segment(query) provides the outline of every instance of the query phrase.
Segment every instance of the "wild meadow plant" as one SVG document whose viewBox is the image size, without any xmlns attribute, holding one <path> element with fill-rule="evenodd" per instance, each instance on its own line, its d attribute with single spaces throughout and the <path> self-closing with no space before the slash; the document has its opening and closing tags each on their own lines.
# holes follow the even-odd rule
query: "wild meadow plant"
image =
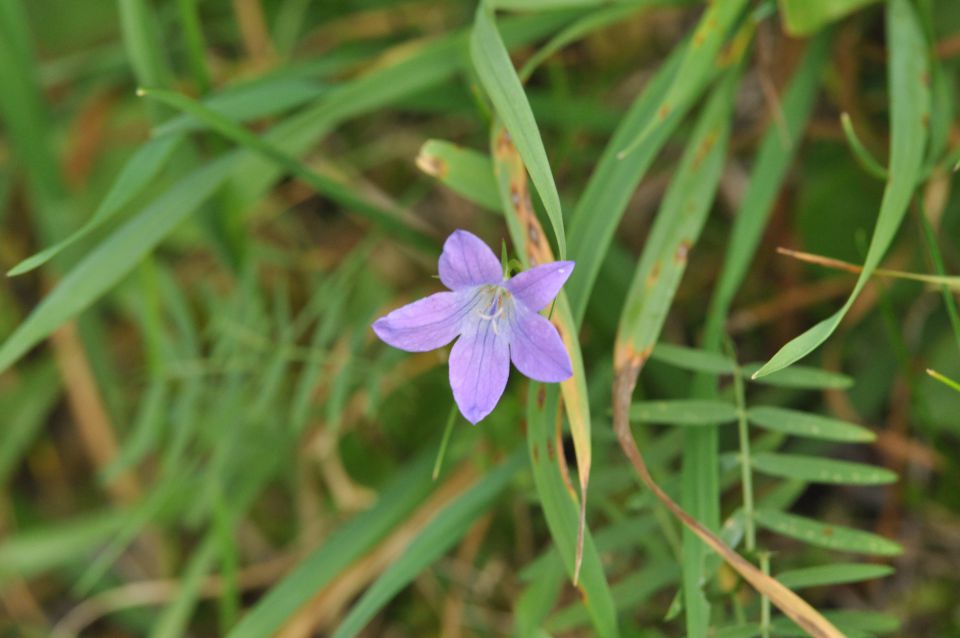
<svg viewBox="0 0 960 638">
<path fill-rule="evenodd" d="M 0 290 L 0 636 L 334 636 L 693 636 L 960 636 L 956 591 L 960 581 L 960 312 L 960 197 L 953 189 L 959 158 L 960 3 L 955 0 L 364 0 L 348 4 L 302 0 L 120 0 L 108 2 L 0 0 L 0 263 L 7 273 Z"/>
</svg>

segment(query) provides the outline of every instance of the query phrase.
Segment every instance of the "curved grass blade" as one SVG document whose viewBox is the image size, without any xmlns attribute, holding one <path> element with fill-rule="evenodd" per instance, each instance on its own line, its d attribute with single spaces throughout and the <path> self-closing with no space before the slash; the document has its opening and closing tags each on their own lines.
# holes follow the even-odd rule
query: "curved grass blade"
<svg viewBox="0 0 960 638">
<path fill-rule="evenodd" d="M 831 418 L 796 410 L 770 406 L 752 406 L 747 411 L 747 418 L 754 425 L 769 430 L 806 438 L 854 443 L 874 441 L 876 437 L 872 431 L 861 426 Z"/>
<path fill-rule="evenodd" d="M 879 179 L 884 180 L 888 177 L 886 170 L 870 152 L 857 135 L 852 123 L 850 116 L 846 111 L 841 114 L 841 126 L 848 143 L 855 157 L 866 171 L 871 175 Z"/>
<path fill-rule="evenodd" d="M 720 51 L 748 3 L 744 0 L 727 0 L 723 2 L 711 3 L 699 21 L 676 75 L 667 92 L 662 96 L 656 109 L 656 118 L 649 121 L 639 134 L 619 152 L 618 157 L 623 159 L 638 148 L 648 136 L 664 123 L 671 113 L 692 101 L 701 84 L 710 73 L 720 56 Z"/>
<path fill-rule="evenodd" d="M 833 564 L 802 568 L 783 572 L 777 575 L 777 579 L 787 586 L 794 588 L 803 588 L 844 584 L 877 579 L 890 575 L 896 571 L 891 567 L 886 565 L 851 563 L 833 563 Z"/>
<path fill-rule="evenodd" d="M 896 473 L 884 468 L 858 463 L 827 459 L 813 456 L 768 452 L 756 452 L 750 458 L 751 466 L 757 471 L 773 476 L 800 480 L 812 483 L 850 485 L 879 485 L 895 482 L 898 477 Z"/>
<path fill-rule="evenodd" d="M 739 416 L 735 405 L 723 401 L 688 399 L 679 400 L 636 402 L 631 405 L 630 416 L 631 420 L 652 423 L 695 426 L 707 426 L 722 423 L 735 421 Z"/>
<path fill-rule="evenodd" d="M 489 157 L 481 153 L 446 141 L 431 139 L 422 146 L 416 159 L 416 165 L 423 172 L 437 179 L 446 186 L 472 202 L 484 208 L 498 213 L 502 212 L 497 184 L 494 178 L 492 162 Z"/>
<path fill-rule="evenodd" d="M 560 259 L 566 259 L 567 250 L 560 199 L 539 130 L 517 74 L 490 11 L 481 3 L 477 10 L 470 40 L 471 59 L 478 76 L 498 115 L 516 148 L 543 203 L 555 235 Z"/>
<path fill-rule="evenodd" d="M 121 171 L 107 195 L 88 222 L 78 230 L 63 240 L 22 261 L 6 273 L 11 277 L 24 274 L 42 266 L 62 251 L 101 227 L 118 213 L 150 183 L 154 180 L 167 163 L 182 138 L 175 136 L 169 136 L 151 140 L 137 150 Z"/>
<path fill-rule="evenodd" d="M 501 465 L 486 474 L 476 485 L 438 513 L 410 544 L 403 553 L 373 584 L 353 607 L 333 634 L 331 638 L 351 638 L 359 634 L 370 619 L 398 592 L 441 556 L 463 536 L 476 519 L 491 507 L 499 494 L 505 489 L 524 461 L 523 453 L 519 449 Z"/>
<path fill-rule="evenodd" d="M 760 509 L 754 512 L 754 518 L 759 525 L 773 532 L 813 545 L 841 551 L 884 556 L 894 556 L 902 553 L 902 546 L 881 536 L 869 532 L 826 524 L 807 518 L 783 512 Z"/>
<path fill-rule="evenodd" d="M 697 123 L 655 219 L 633 278 L 620 318 L 614 349 L 615 385 L 624 396 L 614 395 L 614 429 L 628 457 L 636 447 L 626 413 L 636 379 L 658 340 L 669 309 L 686 267 L 688 254 L 698 239 L 715 195 L 724 164 L 734 98 L 739 79 L 739 69 L 728 73 L 715 88 Z M 684 596 L 687 613 L 687 631 L 695 635 L 706 630 L 707 605 L 701 593 L 702 577 L 692 575 L 701 571 L 701 560 L 688 558 L 683 563 Z M 688 534 L 684 545 L 693 544 L 686 552 L 703 552 L 703 547 Z M 624 403 L 619 418 L 616 404 Z M 712 516 L 706 519 L 711 527 L 714 521 Z"/>
<path fill-rule="evenodd" d="M 891 150 L 887 181 L 876 225 L 862 270 L 846 303 L 835 313 L 784 345 L 753 377 L 758 378 L 788 367 L 814 350 L 831 336 L 874 272 L 895 236 L 920 178 L 927 135 L 930 101 L 926 42 L 915 11 L 908 0 L 889 0 L 886 15 L 886 26 L 890 53 L 889 74 L 889 89 L 891 109 Z"/>
</svg>

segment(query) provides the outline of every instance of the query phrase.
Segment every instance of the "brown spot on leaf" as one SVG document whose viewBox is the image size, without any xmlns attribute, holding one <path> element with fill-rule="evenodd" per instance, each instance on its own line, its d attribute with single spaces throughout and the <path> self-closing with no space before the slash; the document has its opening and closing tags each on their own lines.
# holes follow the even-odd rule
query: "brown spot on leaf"
<svg viewBox="0 0 960 638">
<path fill-rule="evenodd" d="M 711 132 L 703 141 L 697 150 L 693 162 L 693 166 L 694 170 L 697 170 L 703 162 L 716 142 L 716 134 Z"/>
<path fill-rule="evenodd" d="M 680 264 L 686 263 L 688 256 L 689 250 L 691 245 L 689 241 L 685 240 L 678 245 L 675 255 L 675 260 Z"/>
<path fill-rule="evenodd" d="M 658 279 L 661 271 L 661 262 L 657 261 L 653 266 L 647 278 L 646 284 L 648 288 L 654 286 Z"/>
<path fill-rule="evenodd" d="M 510 189 L 510 197 L 511 205 L 516 209 L 518 209 L 521 202 L 521 196 L 518 188 L 515 184 L 511 184 Z"/>
<path fill-rule="evenodd" d="M 537 404 L 538 408 L 542 409 L 545 403 L 545 388 L 541 385 L 538 390 L 537 397 Z"/>
<path fill-rule="evenodd" d="M 658 117 L 660 121 L 666 120 L 670 113 L 670 107 L 666 104 L 662 104 L 658 111 Z"/>
<path fill-rule="evenodd" d="M 546 444 L 546 450 L 549 461 L 553 461 L 555 457 L 555 452 L 552 444 L 551 439 L 547 439 Z"/>
<path fill-rule="evenodd" d="M 534 244 L 538 244 L 540 240 L 539 230 L 536 224 L 532 220 L 528 225 L 527 231 L 530 242 Z"/>
<path fill-rule="evenodd" d="M 496 145 L 496 150 L 498 154 L 502 156 L 510 154 L 513 150 L 512 141 L 509 134 L 505 129 L 501 129 L 501 133 L 497 136 Z"/>
</svg>

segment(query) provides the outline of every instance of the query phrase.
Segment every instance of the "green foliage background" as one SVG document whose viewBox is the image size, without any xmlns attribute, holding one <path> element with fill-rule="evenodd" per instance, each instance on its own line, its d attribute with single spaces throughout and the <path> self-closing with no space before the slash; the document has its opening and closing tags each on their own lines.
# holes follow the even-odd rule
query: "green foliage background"
<svg viewBox="0 0 960 638">
<path fill-rule="evenodd" d="M 0 0 L 0 269 L 0 422 L 0 634 L 19 636 L 675 636 L 792 636 L 806 634 L 686 529 L 637 477 L 614 433 L 614 389 L 629 406 L 623 417 L 657 483 L 726 544 L 800 595 L 846 636 L 960 636 L 956 591 L 960 575 L 960 319 L 960 197 L 953 188 L 960 147 L 957 117 L 960 5 L 953 0 L 560 0 L 312 2 L 308 0 Z M 475 428 L 453 414 L 443 352 L 412 355 L 387 348 L 368 328 L 376 316 L 440 287 L 433 276 L 443 238 L 456 227 L 468 229 L 527 264 L 550 253 L 578 263 L 551 316 L 567 336 L 576 376 L 562 387 L 531 383 L 515 372 L 497 411 Z M 586 514 L 579 574 L 578 514 Z M 622 394 L 631 372 L 639 375 L 635 391 Z"/>
</svg>

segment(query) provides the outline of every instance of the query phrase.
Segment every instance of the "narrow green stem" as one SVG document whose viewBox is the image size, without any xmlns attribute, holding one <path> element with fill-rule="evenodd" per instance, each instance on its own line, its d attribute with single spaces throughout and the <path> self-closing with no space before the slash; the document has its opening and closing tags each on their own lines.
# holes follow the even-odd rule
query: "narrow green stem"
<svg viewBox="0 0 960 638">
<path fill-rule="evenodd" d="M 745 387 L 742 369 L 737 365 L 734 370 L 733 378 L 734 382 L 735 401 L 738 415 L 738 430 L 744 515 L 745 515 L 745 545 L 748 553 L 752 553 L 756 548 L 756 536 L 754 518 L 754 502 L 749 431 L 746 415 Z M 727 348 L 734 359 L 737 357 L 732 343 L 727 338 Z"/>
<path fill-rule="evenodd" d="M 453 427 L 456 421 L 456 416 L 458 412 L 455 403 L 451 408 L 447 421 L 436 460 L 434 466 L 432 476 L 434 481 L 438 478 L 442 464 L 451 435 Z"/>
<path fill-rule="evenodd" d="M 937 380 L 951 388 L 959 392 L 960 392 L 960 383 L 959 383 L 940 373 L 931 369 L 927 369 L 926 371 L 929 376 Z"/>
<path fill-rule="evenodd" d="M 197 0 L 178 0 L 178 5 L 180 20 L 184 33 L 187 52 L 187 59 L 193 76 L 201 95 L 208 93 L 211 87 L 211 76 L 205 60 L 205 47 L 203 34 L 197 10 Z"/>
<path fill-rule="evenodd" d="M 761 638 L 770 638 L 770 625 L 771 607 L 769 598 L 763 594 L 761 601 L 761 623 L 760 627 L 761 633 Z M 770 556 L 769 552 L 761 552 L 759 557 L 761 569 L 764 575 L 770 576 Z"/>
</svg>

